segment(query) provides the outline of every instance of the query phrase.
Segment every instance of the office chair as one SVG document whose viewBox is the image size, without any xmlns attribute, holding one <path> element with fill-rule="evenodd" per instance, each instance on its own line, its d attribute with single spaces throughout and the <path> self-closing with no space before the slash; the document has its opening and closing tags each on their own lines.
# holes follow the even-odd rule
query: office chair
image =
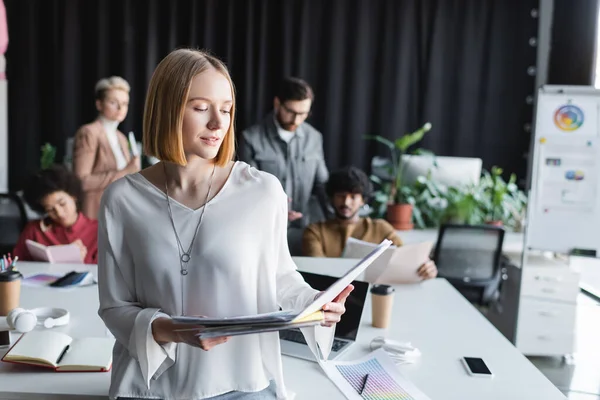
<svg viewBox="0 0 600 400">
<path fill-rule="evenodd" d="M 15 194 L 11 193 L 0 193 L 0 255 L 5 254 L 12 251 L 17 242 L 20 235 L 28 220 L 23 202 L 21 198 Z"/>
<path fill-rule="evenodd" d="M 505 275 L 502 271 L 502 250 L 505 231 L 502 227 L 487 225 L 469 225 L 443 224 L 440 228 L 437 243 L 434 254 L 439 276 L 445 278 L 470 302 L 483 306 L 487 306 L 499 297 L 500 286 Z"/>
</svg>

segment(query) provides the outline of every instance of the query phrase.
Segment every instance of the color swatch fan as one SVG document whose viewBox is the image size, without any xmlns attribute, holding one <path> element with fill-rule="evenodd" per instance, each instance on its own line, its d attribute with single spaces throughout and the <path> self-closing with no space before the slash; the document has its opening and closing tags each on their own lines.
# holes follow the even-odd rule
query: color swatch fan
<svg viewBox="0 0 600 400">
<path fill-rule="evenodd" d="M 430 400 L 425 394 L 400 374 L 395 365 L 384 350 L 380 349 L 356 361 L 330 361 L 320 362 L 321 366 L 329 377 L 343 393 L 348 400 Z"/>
</svg>

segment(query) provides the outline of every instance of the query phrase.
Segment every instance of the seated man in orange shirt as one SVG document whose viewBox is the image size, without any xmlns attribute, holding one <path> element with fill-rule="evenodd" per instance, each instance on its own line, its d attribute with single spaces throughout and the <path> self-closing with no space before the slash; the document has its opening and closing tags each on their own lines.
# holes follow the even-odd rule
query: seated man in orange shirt
<svg viewBox="0 0 600 400">
<path fill-rule="evenodd" d="M 331 173 L 326 186 L 327 194 L 335 211 L 335 218 L 323 222 L 313 223 L 306 228 L 303 235 L 303 255 L 317 257 L 341 257 L 344 248 L 349 237 L 378 244 L 385 239 L 389 239 L 397 246 L 401 246 L 402 242 L 393 227 L 386 221 L 382 219 L 360 218 L 359 210 L 371 196 L 373 190 L 371 182 L 365 173 L 356 167 L 347 167 Z M 437 269 L 433 261 L 429 260 L 419 268 L 418 273 L 424 279 L 434 278 L 437 274 Z"/>
<path fill-rule="evenodd" d="M 98 224 L 96 220 L 89 219 L 79 211 L 79 205 L 81 198 L 81 184 L 78 178 L 64 167 L 56 165 L 34 174 L 24 192 L 24 198 L 32 209 L 47 216 L 43 219 L 32 221 L 25 226 L 14 249 L 13 254 L 23 261 L 35 261 L 29 252 L 26 243 L 27 239 L 34 241 L 46 246 L 56 245 L 75 244 L 80 248 L 82 261 L 87 264 L 97 264 L 97 236 Z"/>
</svg>

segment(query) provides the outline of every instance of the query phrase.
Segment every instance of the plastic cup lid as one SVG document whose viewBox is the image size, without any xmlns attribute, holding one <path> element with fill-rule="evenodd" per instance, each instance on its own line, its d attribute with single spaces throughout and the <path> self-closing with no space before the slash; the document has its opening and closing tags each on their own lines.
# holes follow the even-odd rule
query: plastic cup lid
<svg viewBox="0 0 600 400">
<path fill-rule="evenodd" d="M 24 278 L 23 277 L 22 275 L 19 271 L 13 270 L 8 270 L 0 272 L 0 282 L 9 282 Z"/>
<path fill-rule="evenodd" d="M 381 295 L 387 295 L 392 294 L 395 290 L 394 288 L 389 285 L 379 284 L 375 284 L 377 285 L 373 285 L 370 291 L 372 294 Z"/>
</svg>

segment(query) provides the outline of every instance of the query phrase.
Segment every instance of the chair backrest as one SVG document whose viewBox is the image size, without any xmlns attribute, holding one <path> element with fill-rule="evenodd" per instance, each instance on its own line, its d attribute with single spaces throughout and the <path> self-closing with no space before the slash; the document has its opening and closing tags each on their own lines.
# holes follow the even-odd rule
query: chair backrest
<svg viewBox="0 0 600 400">
<path fill-rule="evenodd" d="M 20 197 L 12 193 L 0 193 L 0 251 L 3 252 L 11 251 L 17 242 L 20 235 L 28 220 L 25 210 L 24 204 Z"/>
<path fill-rule="evenodd" d="M 479 282 L 485 282 L 495 278 L 499 270 L 505 230 L 501 227 L 486 225 L 471 225 L 443 224 L 440 229 L 434 256 L 439 275 L 448 279 L 474 283 Z"/>
</svg>

